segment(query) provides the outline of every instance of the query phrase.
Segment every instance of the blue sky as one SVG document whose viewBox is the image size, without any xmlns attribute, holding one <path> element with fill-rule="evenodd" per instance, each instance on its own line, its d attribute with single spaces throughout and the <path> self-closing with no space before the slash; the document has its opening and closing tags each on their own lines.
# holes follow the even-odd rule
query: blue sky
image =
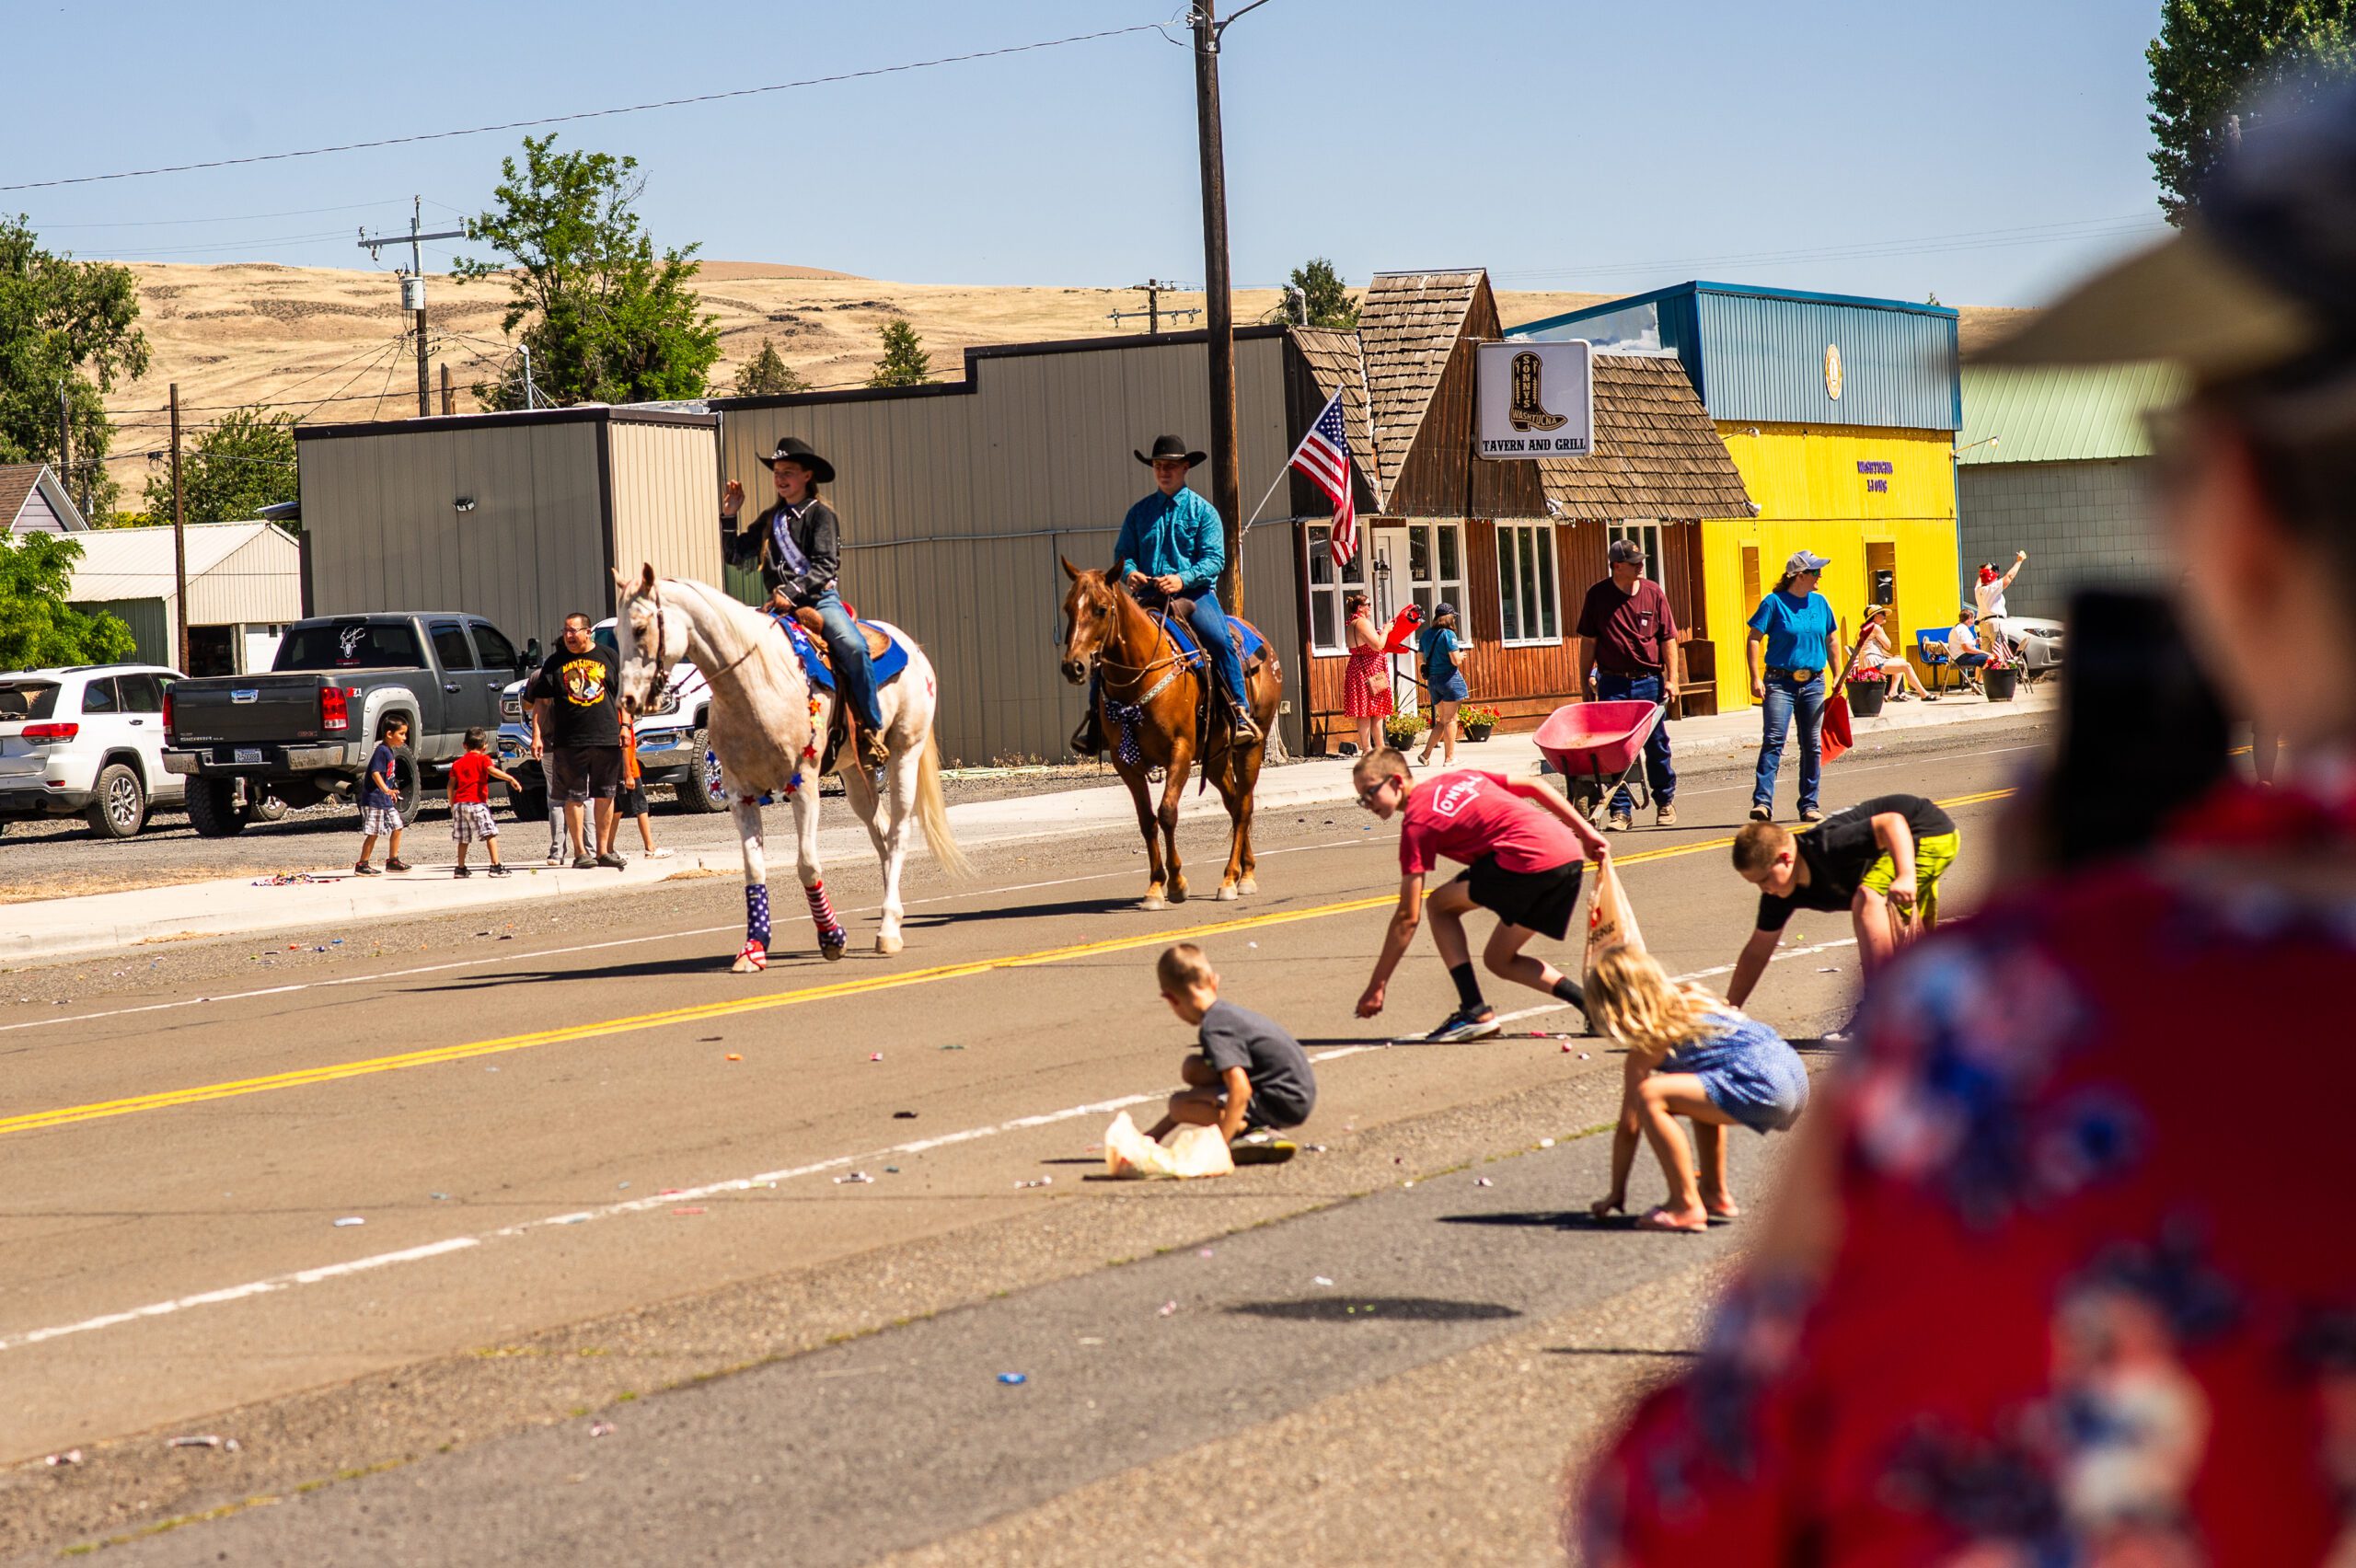
<svg viewBox="0 0 2356 1568">
<path fill-rule="evenodd" d="M 2141 52 L 2157 27 L 2158 0 L 1662 0 L 1609 5 L 1582 0 L 1269 0 L 1229 32 L 1222 66 L 1235 278 L 1264 284 L 1316 253 L 1356 280 L 1378 270 L 1486 264 L 1501 287 L 1635 291 L 1694 276 L 1966 304 L 2033 305 L 2098 260 L 2157 234 Z M 766 85 L 1169 19 L 1180 0 L 1023 0 L 994 6 L 901 0 L 828 4 L 577 0 L 376 6 L 24 2 L 11 8 L 11 109 L 0 129 L 0 185 L 327 145 Z M 811 264 L 905 282 L 1127 285 L 1152 274 L 1198 284 L 1203 272 L 1190 56 L 1151 30 L 1016 55 L 560 127 L 560 144 L 636 155 L 648 179 L 642 207 L 659 243 L 700 242 L 708 258 Z M 482 205 L 519 131 L 228 168 L 0 193 L 0 210 L 27 212 L 49 243 L 91 257 L 365 266 L 353 230 L 406 225 L 410 193 L 423 194 L 430 228 Z"/>
</svg>

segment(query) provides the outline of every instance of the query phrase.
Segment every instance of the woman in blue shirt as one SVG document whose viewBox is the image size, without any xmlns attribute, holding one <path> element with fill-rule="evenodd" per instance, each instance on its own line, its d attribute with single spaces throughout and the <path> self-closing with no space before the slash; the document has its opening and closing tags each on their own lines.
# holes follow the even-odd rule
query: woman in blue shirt
<svg viewBox="0 0 2356 1568">
<path fill-rule="evenodd" d="M 1467 652 L 1457 629 L 1457 611 L 1451 604 L 1443 601 L 1436 605 L 1432 620 L 1420 635 L 1420 657 L 1432 710 L 1432 723 L 1417 763 L 1428 764 L 1435 744 L 1444 744 L 1443 766 L 1452 765 L 1456 740 L 1456 716 L 1460 706 L 1470 695 L 1462 667 Z"/>
<path fill-rule="evenodd" d="M 1751 693 L 1762 711 L 1762 738 L 1757 759 L 1751 821 L 1772 821 L 1773 794 L 1787 733 L 1796 714 L 1800 726 L 1799 817 L 1802 822 L 1819 822 L 1819 793 L 1821 767 L 1821 725 L 1830 680 L 1842 656 L 1836 620 L 1828 600 L 1815 589 L 1829 559 L 1803 549 L 1788 558 L 1783 577 L 1750 617 L 1747 657 L 1751 672 Z"/>
</svg>

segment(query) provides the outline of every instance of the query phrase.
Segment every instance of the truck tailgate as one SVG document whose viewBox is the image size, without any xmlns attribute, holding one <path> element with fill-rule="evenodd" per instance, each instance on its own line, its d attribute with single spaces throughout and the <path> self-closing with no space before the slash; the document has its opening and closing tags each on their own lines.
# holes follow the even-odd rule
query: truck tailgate
<svg viewBox="0 0 2356 1568">
<path fill-rule="evenodd" d="M 332 678 L 311 672 L 183 680 L 171 688 L 171 744 L 186 747 L 219 743 L 289 742 L 321 739 L 318 690 Z M 333 738 L 348 738 L 340 732 Z"/>
</svg>

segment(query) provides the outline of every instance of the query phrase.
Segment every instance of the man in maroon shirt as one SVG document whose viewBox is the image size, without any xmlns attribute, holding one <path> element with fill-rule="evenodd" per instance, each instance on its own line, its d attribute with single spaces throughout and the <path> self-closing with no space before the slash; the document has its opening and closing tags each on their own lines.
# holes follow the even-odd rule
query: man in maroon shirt
<svg viewBox="0 0 2356 1568">
<path fill-rule="evenodd" d="M 1672 613 L 1662 587 L 1644 575 L 1645 555 L 1635 540 L 1614 539 L 1609 548 L 1610 576 L 1588 588 L 1575 630 L 1575 660 L 1586 700 L 1672 701 L 1678 695 L 1682 661 Z M 1657 824 L 1669 827 L 1677 822 L 1673 801 L 1677 786 L 1666 722 L 1655 724 L 1644 752 L 1646 781 L 1657 806 Z M 1621 832 L 1631 827 L 1634 801 L 1623 785 L 1611 800 L 1609 827 Z"/>
<path fill-rule="evenodd" d="M 1475 905 L 1495 911 L 1500 920 L 1482 956 L 1491 972 L 1583 1009 L 1578 982 L 1520 950 L 1537 934 L 1565 940 L 1576 910 L 1584 861 L 1608 858 L 1608 842 L 1551 788 L 1480 770 L 1442 771 L 1416 785 L 1401 753 L 1385 748 L 1360 758 L 1352 773 L 1361 806 L 1382 819 L 1403 814 L 1399 850 L 1403 875 L 1399 903 L 1368 986 L 1357 1006 L 1357 1017 L 1375 1018 L 1384 1007 L 1388 980 L 1403 956 L 1425 911 L 1431 915 L 1434 940 L 1459 991 L 1459 1008 L 1424 1039 L 1437 1043 L 1496 1035 L 1501 1025 L 1480 992 L 1462 919 Z M 1466 864 L 1468 870 L 1425 897 L 1425 878 L 1442 858 Z"/>
</svg>

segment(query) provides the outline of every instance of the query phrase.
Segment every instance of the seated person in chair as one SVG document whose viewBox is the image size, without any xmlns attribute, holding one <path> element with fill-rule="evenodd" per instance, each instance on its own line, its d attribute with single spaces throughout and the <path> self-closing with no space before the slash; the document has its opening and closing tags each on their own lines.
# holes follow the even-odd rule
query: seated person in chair
<svg viewBox="0 0 2356 1568">
<path fill-rule="evenodd" d="M 874 670 L 864 638 L 842 603 L 837 586 L 840 558 L 840 524 L 833 509 L 819 497 L 816 488 L 836 478 L 831 464 L 804 443 L 791 436 L 781 439 L 768 459 L 778 499 L 745 535 L 736 533 L 735 520 L 744 498 L 743 488 L 732 478 L 722 493 L 722 525 L 730 559 L 758 563 L 773 612 L 787 614 L 807 606 L 821 617 L 824 638 L 843 699 L 856 721 L 858 758 L 868 769 L 882 767 L 888 759 Z"/>
<path fill-rule="evenodd" d="M 1979 689 L 1978 670 L 1991 663 L 1991 655 L 1982 651 L 1975 628 L 1977 611 L 1969 605 L 1960 611 L 1958 622 L 1949 632 L 1947 641 L 1949 663 L 1971 689 Z"/>
<path fill-rule="evenodd" d="M 1250 713 L 1242 663 L 1216 594 L 1217 581 L 1226 563 L 1222 522 L 1208 500 L 1184 487 L 1188 469 L 1205 457 L 1176 436 L 1164 434 L 1156 438 L 1150 457 L 1141 452 L 1132 454 L 1153 469 L 1157 490 L 1130 507 L 1120 531 L 1108 580 L 1123 583 L 1140 603 L 1151 609 L 1184 597 L 1194 603 L 1188 621 L 1226 698 L 1236 742 L 1247 744 L 1260 740 L 1262 732 Z M 1102 749 L 1096 689 L 1091 682 L 1087 718 L 1074 738 L 1075 750 L 1085 755 Z"/>
</svg>

